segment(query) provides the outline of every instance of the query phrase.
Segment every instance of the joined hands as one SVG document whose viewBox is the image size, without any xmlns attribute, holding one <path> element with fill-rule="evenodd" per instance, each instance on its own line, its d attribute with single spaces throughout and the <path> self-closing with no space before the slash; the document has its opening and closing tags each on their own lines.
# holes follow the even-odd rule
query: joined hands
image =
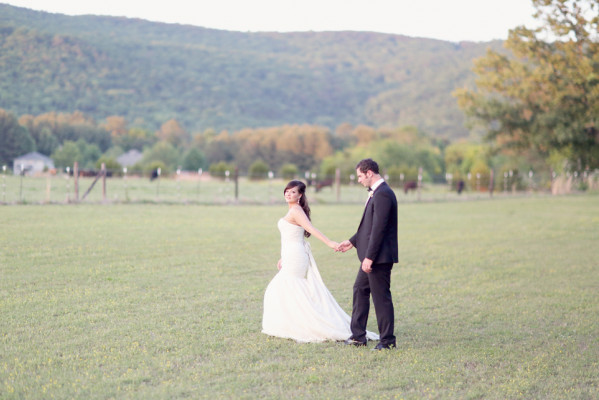
<svg viewBox="0 0 599 400">
<path fill-rule="evenodd" d="M 345 252 L 349 250 L 354 247 L 352 244 L 349 240 L 346 240 L 342 242 L 337 244 L 335 248 L 334 248 L 336 252 Z M 372 272 L 372 266 L 373 262 L 371 259 L 365 258 L 362 263 L 361 267 L 364 272 L 368 274 Z"/>
<path fill-rule="evenodd" d="M 336 252 L 345 252 L 353 248 L 353 246 L 349 240 L 345 240 L 337 245 L 335 249 Z"/>
</svg>

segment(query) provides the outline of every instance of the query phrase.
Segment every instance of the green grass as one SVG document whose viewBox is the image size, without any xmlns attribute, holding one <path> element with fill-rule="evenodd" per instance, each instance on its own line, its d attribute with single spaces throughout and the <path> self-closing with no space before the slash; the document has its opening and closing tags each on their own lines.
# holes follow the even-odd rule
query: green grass
<svg viewBox="0 0 599 400">
<path fill-rule="evenodd" d="M 148 204 L 0 206 L 0 399 L 212 398 L 419 399 L 542 399 L 599 398 L 599 196 L 586 196 L 534 197 L 464 202 L 400 204 L 400 261 L 393 270 L 392 289 L 396 310 L 397 351 L 380 352 L 346 347 L 338 343 L 305 344 L 269 337 L 260 333 L 263 293 L 276 268 L 280 244 L 275 222 L 286 212 L 285 206 L 221 206 Z M 351 287 L 359 265 L 354 251 L 337 255 L 315 239 L 310 239 L 324 281 L 344 309 L 351 310 Z M 355 231 L 363 208 L 360 204 L 312 204 L 313 222 L 334 240 L 344 240 Z M 377 331 L 373 314 L 368 327 Z"/>
</svg>

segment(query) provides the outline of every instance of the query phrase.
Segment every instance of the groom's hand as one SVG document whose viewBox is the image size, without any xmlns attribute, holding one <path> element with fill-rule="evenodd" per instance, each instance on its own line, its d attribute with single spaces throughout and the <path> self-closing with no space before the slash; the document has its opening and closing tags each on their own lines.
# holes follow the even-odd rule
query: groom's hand
<svg viewBox="0 0 599 400">
<path fill-rule="evenodd" d="M 342 242 L 337 246 L 336 251 L 338 251 L 345 252 L 353 247 L 353 246 L 349 240 L 346 240 Z"/>
<path fill-rule="evenodd" d="M 366 258 L 362 261 L 362 269 L 365 273 L 369 273 L 372 272 L 372 268 L 373 260 Z"/>
</svg>

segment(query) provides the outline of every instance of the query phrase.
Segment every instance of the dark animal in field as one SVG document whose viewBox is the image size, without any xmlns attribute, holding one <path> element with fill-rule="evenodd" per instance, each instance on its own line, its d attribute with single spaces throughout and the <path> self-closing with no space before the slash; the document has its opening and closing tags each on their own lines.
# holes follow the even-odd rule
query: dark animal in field
<svg viewBox="0 0 599 400">
<path fill-rule="evenodd" d="M 158 169 L 154 169 L 152 172 L 150 177 L 150 181 L 152 181 L 157 178 L 159 177 Z"/>
<path fill-rule="evenodd" d="M 407 194 L 408 194 L 409 190 L 413 190 L 415 191 L 418 187 L 418 185 L 416 181 L 409 181 L 404 184 L 404 193 Z"/>
<path fill-rule="evenodd" d="M 96 177 L 103 174 L 107 177 L 112 177 L 112 171 L 104 170 L 96 171 L 98 170 L 89 169 L 79 170 L 79 176 L 82 177 Z"/>
<path fill-rule="evenodd" d="M 457 184 L 457 193 L 460 194 L 464 189 L 465 184 L 463 180 L 459 180 Z"/>
<path fill-rule="evenodd" d="M 79 170 L 79 176 L 82 177 L 93 177 L 97 176 L 98 172 L 94 170 L 88 169 L 82 169 L 84 170 Z"/>
<path fill-rule="evenodd" d="M 333 186 L 333 179 L 325 179 L 327 180 L 323 180 L 316 183 L 316 192 L 319 192 L 322 188 L 331 186 L 330 187 L 332 188 Z"/>
</svg>

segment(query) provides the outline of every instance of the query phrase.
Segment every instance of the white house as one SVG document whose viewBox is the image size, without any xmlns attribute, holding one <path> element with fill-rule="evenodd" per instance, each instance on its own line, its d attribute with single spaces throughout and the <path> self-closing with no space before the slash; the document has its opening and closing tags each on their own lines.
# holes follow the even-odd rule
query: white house
<svg viewBox="0 0 599 400">
<path fill-rule="evenodd" d="M 32 152 L 14 159 L 13 164 L 13 170 L 15 175 L 19 175 L 23 170 L 26 175 L 32 175 L 36 173 L 42 172 L 49 169 L 54 169 L 54 163 L 52 159 L 37 152 Z"/>
<path fill-rule="evenodd" d="M 132 149 L 118 157 L 116 160 L 122 167 L 129 167 L 134 165 L 140 161 L 142 159 L 143 155 L 138 150 L 134 149 Z"/>
</svg>

